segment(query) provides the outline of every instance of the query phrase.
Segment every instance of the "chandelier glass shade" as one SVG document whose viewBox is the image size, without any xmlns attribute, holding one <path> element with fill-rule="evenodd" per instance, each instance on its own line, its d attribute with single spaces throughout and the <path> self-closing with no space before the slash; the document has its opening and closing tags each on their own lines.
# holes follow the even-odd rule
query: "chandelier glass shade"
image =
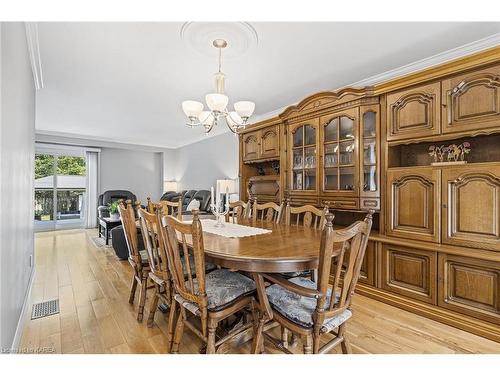
<svg viewBox="0 0 500 375">
<path fill-rule="evenodd" d="M 205 95 L 206 104 L 209 110 L 204 110 L 204 104 L 200 102 L 192 100 L 187 100 L 182 102 L 182 109 L 188 119 L 186 125 L 190 127 L 203 125 L 207 134 L 218 124 L 221 119 L 224 119 L 229 129 L 234 133 L 243 128 L 248 124 L 248 120 L 255 110 L 255 103 L 248 101 L 241 101 L 234 103 L 234 112 L 227 109 L 229 102 L 228 96 L 224 94 L 225 76 L 221 69 L 221 50 L 227 46 L 227 42 L 221 39 L 216 39 L 213 43 L 214 47 L 219 48 L 219 69 L 215 76 L 215 80 L 216 92 Z"/>
</svg>

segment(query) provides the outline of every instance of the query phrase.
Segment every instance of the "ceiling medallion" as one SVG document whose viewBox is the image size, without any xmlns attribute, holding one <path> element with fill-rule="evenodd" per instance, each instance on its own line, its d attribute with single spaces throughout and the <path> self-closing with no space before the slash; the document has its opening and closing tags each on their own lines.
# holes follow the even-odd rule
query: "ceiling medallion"
<svg viewBox="0 0 500 375">
<path fill-rule="evenodd" d="M 216 126 L 221 119 L 224 119 L 229 129 L 234 133 L 243 128 L 247 125 L 249 117 L 253 114 L 255 107 L 255 103 L 248 101 L 241 101 L 234 103 L 234 111 L 228 111 L 227 106 L 230 99 L 224 94 L 225 76 L 221 70 L 222 64 L 222 50 L 228 46 L 228 42 L 221 38 L 217 38 L 212 41 L 212 46 L 218 49 L 219 58 L 218 67 L 218 71 L 215 75 L 215 80 L 216 92 L 205 96 L 206 103 L 210 111 L 203 111 L 204 107 L 203 103 L 192 100 L 182 101 L 182 108 L 188 119 L 187 126 L 191 127 L 203 125 L 207 134 Z"/>
<path fill-rule="evenodd" d="M 230 47 L 224 53 L 224 58 L 228 60 L 235 58 L 241 58 L 258 45 L 258 34 L 249 22 L 187 22 L 182 25 L 180 32 L 180 37 L 188 48 L 195 56 L 213 58 L 213 50 L 210 46 L 214 40 L 219 39 L 225 40 Z"/>
</svg>

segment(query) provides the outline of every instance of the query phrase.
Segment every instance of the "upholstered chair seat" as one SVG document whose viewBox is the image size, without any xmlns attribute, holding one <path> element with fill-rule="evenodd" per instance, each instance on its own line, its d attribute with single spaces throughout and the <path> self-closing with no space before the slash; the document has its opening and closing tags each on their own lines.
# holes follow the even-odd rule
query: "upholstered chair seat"
<svg viewBox="0 0 500 375">
<path fill-rule="evenodd" d="M 218 269 L 206 275 L 205 281 L 206 285 L 206 291 L 208 302 L 207 306 L 209 311 L 217 311 L 226 307 L 239 298 L 254 293 L 256 289 L 255 282 L 251 279 L 239 273 L 224 269 Z M 180 304 L 194 314 L 200 316 L 200 310 L 197 304 L 191 302 L 176 294 L 174 297 Z M 193 279 L 193 287 L 196 294 L 198 290 L 198 284 L 197 279 Z"/>
<path fill-rule="evenodd" d="M 305 328 L 312 328 L 314 324 L 312 317 L 317 303 L 317 299 L 310 297 L 302 296 L 284 288 L 278 284 L 274 284 L 267 288 L 266 291 L 269 301 L 275 310 L 293 322 Z M 348 308 L 341 313 L 331 318 L 325 320 L 321 329 L 324 334 L 338 327 L 352 317 L 352 313 Z M 300 277 L 297 277 L 287 280 L 293 283 L 300 286 L 311 289 L 317 289 L 317 284 L 308 278 Z M 327 290 L 326 305 L 330 304 L 332 291 L 331 288 Z M 340 294 L 336 293 L 336 301 L 338 301 Z"/>
</svg>

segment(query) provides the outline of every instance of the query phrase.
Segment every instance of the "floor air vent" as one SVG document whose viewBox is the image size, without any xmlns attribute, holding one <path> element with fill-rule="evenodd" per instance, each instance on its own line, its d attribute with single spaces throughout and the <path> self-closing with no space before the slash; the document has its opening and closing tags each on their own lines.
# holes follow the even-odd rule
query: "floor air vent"
<svg viewBox="0 0 500 375">
<path fill-rule="evenodd" d="M 57 299 L 53 300 L 40 303 L 34 304 L 32 309 L 32 313 L 31 320 L 41 318 L 59 313 L 59 301 L 60 300 Z"/>
</svg>

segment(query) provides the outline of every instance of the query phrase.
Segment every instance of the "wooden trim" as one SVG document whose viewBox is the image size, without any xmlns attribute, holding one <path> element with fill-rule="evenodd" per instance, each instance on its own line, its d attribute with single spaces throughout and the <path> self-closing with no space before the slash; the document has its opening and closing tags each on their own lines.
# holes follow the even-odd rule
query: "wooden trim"
<svg viewBox="0 0 500 375">
<path fill-rule="evenodd" d="M 499 47 L 495 47 L 448 62 L 413 73 L 401 76 L 397 78 L 381 83 L 374 85 L 374 94 L 377 95 L 419 84 L 436 79 L 442 79 L 448 76 L 463 72 L 463 71 L 476 68 L 480 66 L 496 62 L 500 59 L 500 45 Z"/>
<path fill-rule="evenodd" d="M 282 121 L 279 117 L 273 117 L 268 119 L 257 122 L 249 125 L 245 127 L 246 128 L 239 131 L 238 130 L 238 134 L 244 134 L 253 131 L 262 129 L 272 125 L 279 125 L 283 122 Z"/>
<path fill-rule="evenodd" d="M 357 283 L 356 292 L 360 294 L 388 304 L 417 314 L 463 330 L 495 341 L 500 343 L 500 326 L 484 321 L 460 314 L 437 306 L 433 306 L 413 299 L 400 296 L 376 288 L 365 284 Z"/>
<path fill-rule="evenodd" d="M 400 238 L 391 237 L 380 234 L 375 231 L 372 231 L 369 238 L 371 240 L 379 242 L 383 244 L 387 244 L 407 247 L 410 248 L 431 251 L 435 251 L 439 253 L 443 253 L 464 256 L 464 253 L 468 257 L 479 259 L 495 261 L 500 263 L 500 252 L 464 247 L 434 243 Z"/>
</svg>

